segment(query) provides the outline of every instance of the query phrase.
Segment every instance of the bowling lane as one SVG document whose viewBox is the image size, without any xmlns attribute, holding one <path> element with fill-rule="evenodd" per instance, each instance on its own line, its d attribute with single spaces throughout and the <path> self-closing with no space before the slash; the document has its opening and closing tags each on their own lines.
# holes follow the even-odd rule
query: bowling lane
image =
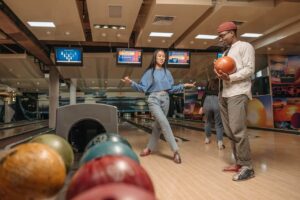
<svg viewBox="0 0 300 200">
<path fill-rule="evenodd" d="M 46 121 L 42 121 L 44 122 L 40 122 L 26 125 L 8 129 L 2 130 L 0 130 L 0 150 L 7 146 L 20 140 L 22 140 L 40 133 L 43 131 L 53 130 L 48 128 L 48 122 Z"/>
<path fill-rule="evenodd" d="M 23 121 L 16 122 L 10 123 L 4 123 L 0 125 L 0 130 L 8 129 L 13 128 L 15 128 L 21 126 L 25 126 L 31 124 L 39 123 L 44 121 L 46 120 L 41 120 L 29 121 L 25 120 Z"/>
<path fill-rule="evenodd" d="M 17 135 L 37 129 L 47 127 L 48 125 L 48 121 L 41 121 L 43 122 L 32 123 L 23 126 L 19 126 L 15 128 L 11 128 L 3 130 L 0 130 L 0 140 L 3 139 Z"/>
</svg>

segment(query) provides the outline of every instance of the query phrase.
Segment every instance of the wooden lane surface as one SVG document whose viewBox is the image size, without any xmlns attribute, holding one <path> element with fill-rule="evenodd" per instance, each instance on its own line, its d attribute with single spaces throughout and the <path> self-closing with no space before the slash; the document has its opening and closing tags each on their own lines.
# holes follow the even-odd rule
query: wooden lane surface
<svg viewBox="0 0 300 200">
<path fill-rule="evenodd" d="M 256 173 L 256 177 L 250 180 L 241 182 L 235 182 L 231 180 L 233 173 L 226 173 L 222 172 L 222 168 L 233 161 L 229 141 L 226 137 L 224 141 L 226 146 L 225 150 L 218 150 L 214 134 L 212 143 L 208 145 L 204 145 L 204 133 L 199 131 L 191 130 L 177 126 L 173 128 L 175 136 L 180 136 L 190 141 L 180 143 L 180 151 L 183 161 L 179 166 L 172 161 L 172 153 L 167 143 L 160 141 L 159 146 L 159 150 L 153 155 L 146 157 L 140 158 L 142 166 L 146 169 L 153 181 L 155 186 L 157 196 L 159 200 L 179 200 L 222 199 L 227 200 L 260 199 L 264 200 L 269 199 L 276 200 L 287 199 L 292 200 L 300 199 L 300 137 L 296 135 L 282 134 L 275 132 L 259 131 L 249 129 L 250 139 L 254 166 Z M 150 135 L 126 123 L 120 123 L 120 134 L 129 140 L 137 154 L 144 148 Z"/>
</svg>

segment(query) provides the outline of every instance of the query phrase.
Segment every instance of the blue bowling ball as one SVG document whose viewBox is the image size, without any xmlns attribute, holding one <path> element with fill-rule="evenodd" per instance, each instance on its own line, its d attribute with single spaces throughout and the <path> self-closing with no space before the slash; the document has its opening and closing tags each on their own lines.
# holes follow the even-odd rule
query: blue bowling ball
<svg viewBox="0 0 300 200">
<path fill-rule="evenodd" d="M 119 142 L 106 141 L 95 145 L 86 151 L 83 155 L 80 161 L 80 165 L 82 165 L 93 159 L 100 157 L 102 157 L 108 155 L 119 155 L 126 156 L 132 159 L 138 163 L 139 163 L 139 158 L 131 148 L 124 144 Z"/>
<path fill-rule="evenodd" d="M 85 152 L 86 151 L 95 145 L 104 142 L 109 141 L 116 142 L 120 142 L 132 148 L 130 144 L 127 140 L 123 138 L 119 135 L 114 133 L 103 133 L 96 136 L 89 142 L 85 148 Z"/>
</svg>

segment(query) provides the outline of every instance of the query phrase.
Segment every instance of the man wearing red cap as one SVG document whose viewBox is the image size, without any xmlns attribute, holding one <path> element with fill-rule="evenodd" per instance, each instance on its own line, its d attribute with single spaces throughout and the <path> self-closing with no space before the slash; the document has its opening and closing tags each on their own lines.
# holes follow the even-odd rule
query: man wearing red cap
<svg viewBox="0 0 300 200">
<path fill-rule="evenodd" d="M 254 171 L 252 165 L 249 141 L 247 131 L 246 116 L 247 106 L 249 99 L 252 99 L 251 90 L 251 77 L 254 73 L 255 69 L 255 51 L 251 44 L 247 42 L 239 41 L 237 38 L 237 26 L 232 22 L 223 22 L 217 29 L 220 41 L 227 49 L 224 54 L 234 59 L 237 69 L 235 73 L 229 75 L 220 71 L 214 70 L 217 75 L 222 82 L 223 86 L 223 90 L 220 92 L 219 105 L 220 103 L 221 116 L 224 128 L 226 134 L 231 140 L 233 153 L 236 161 L 236 164 L 226 167 L 223 171 L 230 172 L 236 172 L 232 179 L 235 181 L 245 180 L 254 177 Z"/>
</svg>

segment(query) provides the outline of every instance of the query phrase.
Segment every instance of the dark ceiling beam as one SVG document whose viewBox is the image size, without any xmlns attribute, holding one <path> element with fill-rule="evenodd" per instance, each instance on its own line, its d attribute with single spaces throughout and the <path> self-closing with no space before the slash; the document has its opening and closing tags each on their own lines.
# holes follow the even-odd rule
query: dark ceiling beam
<svg viewBox="0 0 300 200">
<path fill-rule="evenodd" d="M 140 9 L 134 26 L 133 29 L 132 33 L 130 37 L 129 46 L 134 46 L 135 48 L 136 42 L 138 35 L 141 31 L 145 25 L 146 23 L 147 17 L 151 9 L 151 7 L 155 5 L 155 1 L 153 0 L 143 0 L 143 2 Z"/>
<path fill-rule="evenodd" d="M 187 35 L 191 33 L 194 29 L 206 19 L 207 19 L 207 17 L 213 13 L 216 7 L 215 6 L 214 4 L 212 7 L 211 7 L 201 16 L 184 32 L 184 33 L 170 46 L 175 47 L 179 44 L 185 39 Z"/>
<path fill-rule="evenodd" d="M 0 39 L 0 44 L 15 44 L 15 42 L 13 40 L 9 39 Z"/>
<path fill-rule="evenodd" d="M 49 49 L 40 42 L 31 32 L 22 22 L 2 0 L 0 2 L 0 28 L 6 35 L 17 43 L 21 46 L 28 52 L 39 60 L 46 65 L 54 65 L 52 61 L 49 57 L 50 53 Z"/>
<path fill-rule="evenodd" d="M 76 4 L 78 9 L 79 16 L 81 21 L 83 32 L 84 30 L 85 40 L 88 41 L 93 41 L 92 37 L 91 28 L 89 17 L 87 6 L 86 0 L 76 0 Z"/>
</svg>

